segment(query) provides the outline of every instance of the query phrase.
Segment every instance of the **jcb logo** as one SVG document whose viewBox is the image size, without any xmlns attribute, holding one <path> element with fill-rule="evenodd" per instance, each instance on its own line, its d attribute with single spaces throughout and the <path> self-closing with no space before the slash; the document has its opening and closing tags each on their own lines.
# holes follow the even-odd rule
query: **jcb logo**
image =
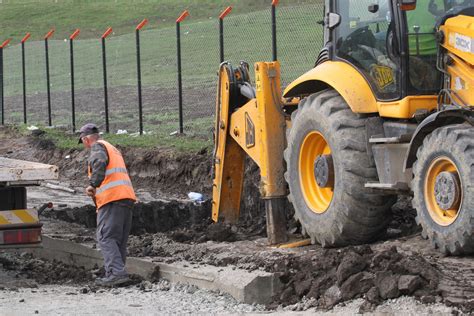
<svg viewBox="0 0 474 316">
<path fill-rule="evenodd" d="M 473 39 L 470 38 L 470 37 L 455 33 L 455 48 L 461 51 L 466 52 L 472 52 L 472 43 Z"/>
<path fill-rule="evenodd" d="M 394 82 L 393 70 L 389 67 L 378 65 L 373 65 L 371 70 L 371 74 L 372 76 L 376 81 L 380 89 L 382 89 L 386 87 Z"/>
</svg>

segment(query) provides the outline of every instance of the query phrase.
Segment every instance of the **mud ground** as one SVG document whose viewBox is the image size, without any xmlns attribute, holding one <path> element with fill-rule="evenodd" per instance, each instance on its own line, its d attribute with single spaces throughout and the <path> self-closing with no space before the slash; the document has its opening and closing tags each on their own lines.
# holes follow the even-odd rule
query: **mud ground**
<svg viewBox="0 0 474 316">
<path fill-rule="evenodd" d="M 239 225 L 212 224 L 210 220 L 210 203 L 195 205 L 185 200 L 185 193 L 195 191 L 210 195 L 210 155 L 205 151 L 187 154 L 176 153 L 169 149 L 133 150 L 121 147 L 133 180 L 138 189 L 149 193 L 150 202 L 137 204 L 134 211 L 134 224 L 129 242 L 129 252 L 131 256 L 148 257 L 168 263 L 184 261 L 194 265 L 207 264 L 218 266 L 232 266 L 249 270 L 260 269 L 278 274 L 285 287 L 266 308 L 272 309 L 287 306 L 297 310 L 314 308 L 326 310 L 344 302 L 360 299 L 358 309 L 362 312 L 372 311 L 385 302 L 401 297 L 410 296 L 424 304 L 443 303 L 465 313 L 474 313 L 474 268 L 473 257 L 442 257 L 422 236 L 414 221 L 415 212 L 410 206 L 410 199 L 401 199 L 393 209 L 392 221 L 385 235 L 375 244 L 335 249 L 324 249 L 317 245 L 294 249 L 273 249 L 266 246 L 264 210 L 258 198 L 258 170 L 252 164 L 246 169 L 249 176 L 246 180 L 242 214 Z M 0 132 L 0 154 L 9 157 L 55 164 L 60 167 L 61 181 L 67 182 L 73 187 L 81 188 L 85 180 L 84 164 L 86 153 L 78 151 L 61 151 L 50 145 L 40 146 L 37 137 L 11 138 L 11 131 Z M 67 207 L 44 213 L 46 234 L 58 238 L 65 238 L 83 243 L 94 243 L 95 212 L 92 206 Z M 295 238 L 300 237 L 298 226 L 291 221 L 289 227 Z"/>
</svg>

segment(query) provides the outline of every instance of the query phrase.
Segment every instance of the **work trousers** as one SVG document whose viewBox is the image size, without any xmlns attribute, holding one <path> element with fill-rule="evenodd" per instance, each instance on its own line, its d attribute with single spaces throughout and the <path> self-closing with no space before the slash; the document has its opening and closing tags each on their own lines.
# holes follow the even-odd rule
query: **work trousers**
<svg viewBox="0 0 474 316">
<path fill-rule="evenodd" d="M 127 243 L 132 221 L 132 210 L 134 202 L 130 200 L 122 200 L 109 203 L 103 206 L 98 210 L 97 219 L 97 241 L 104 258 L 104 264 L 107 277 L 111 275 L 122 276 L 127 275 L 125 268 L 127 249 Z"/>
</svg>

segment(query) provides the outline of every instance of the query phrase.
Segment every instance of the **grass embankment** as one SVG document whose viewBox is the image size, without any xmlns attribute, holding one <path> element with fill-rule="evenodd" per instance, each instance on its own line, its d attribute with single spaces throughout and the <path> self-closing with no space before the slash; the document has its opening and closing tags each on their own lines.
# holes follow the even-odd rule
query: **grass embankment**
<svg viewBox="0 0 474 316">
<path fill-rule="evenodd" d="M 138 126 L 136 98 L 129 94 L 136 92 L 136 53 L 134 27 L 144 17 L 150 18 L 150 23 L 141 33 L 142 84 L 144 88 L 144 129 L 165 136 L 177 129 L 177 102 L 176 32 L 173 21 L 183 8 L 190 9 L 191 17 L 182 24 L 182 42 L 185 127 L 191 135 L 198 134 L 211 138 L 210 130 L 213 121 L 216 75 L 219 62 L 218 23 L 216 17 L 225 6 L 234 5 L 234 11 L 225 19 L 225 39 L 226 59 L 236 64 L 241 60 L 247 60 L 250 64 L 271 59 L 271 37 L 270 0 L 239 0 L 227 1 L 205 0 L 164 0 L 134 1 L 106 0 L 102 1 L 74 0 L 4 1 L 0 6 L 0 25 L 3 34 L 10 34 L 17 42 L 4 50 L 5 95 L 12 98 L 7 103 L 6 122 L 22 122 L 21 96 L 22 92 L 21 49 L 18 40 L 26 31 L 32 31 L 32 37 L 26 44 L 26 57 L 27 95 L 38 100 L 39 106 L 29 116 L 29 124 L 44 124 L 46 117 L 46 86 L 44 52 L 44 45 L 39 34 L 44 34 L 52 26 L 56 26 L 57 32 L 49 44 L 51 81 L 54 125 L 69 125 L 71 121 L 70 108 L 70 74 L 69 43 L 65 38 L 76 28 L 81 28 L 81 34 L 74 43 L 76 95 L 90 94 L 87 89 L 101 91 L 103 84 L 101 45 L 98 37 L 110 25 L 115 31 L 107 40 L 108 90 L 116 88 L 120 91 L 128 90 L 128 101 L 123 101 L 120 92 L 110 100 L 110 119 L 115 129 L 122 128 L 118 122 L 125 122 L 135 130 Z M 302 0 L 298 1 L 282 0 L 278 12 L 278 54 L 282 67 L 282 81 L 287 84 L 312 67 L 322 43 L 322 27 L 316 23 L 322 16 L 322 1 Z M 93 114 L 81 101 L 76 100 L 76 117 L 79 125 L 93 118 L 99 125 L 104 119 L 100 109 Z"/>
<path fill-rule="evenodd" d="M 311 68 L 315 60 L 322 42 L 322 29 L 316 24 L 320 13 L 316 11 L 321 5 L 280 8 L 278 22 L 279 54 L 284 81 L 292 80 Z M 185 87 L 214 83 L 219 62 L 219 50 L 217 20 L 213 18 L 199 21 L 191 20 L 182 23 L 182 32 L 183 79 Z M 236 8 L 234 14 L 227 18 L 225 24 L 225 42 L 226 58 L 236 63 L 243 59 L 251 63 L 258 61 L 267 61 L 271 59 L 271 31 L 269 10 L 263 10 L 243 13 Z M 164 27 L 153 29 L 146 27 L 141 34 L 141 50 L 142 78 L 144 86 L 176 87 L 177 76 L 176 59 L 176 32 L 174 27 Z M 108 83 L 110 87 L 129 85 L 136 85 L 136 57 L 135 34 L 130 33 L 134 28 L 129 26 L 129 34 L 120 35 L 118 30 L 107 40 L 108 72 Z M 97 37 L 92 39 L 83 39 L 82 34 L 74 43 L 75 69 L 75 84 L 77 90 L 88 88 L 102 88 L 103 82 L 101 44 Z M 51 85 L 52 91 L 70 91 L 70 67 L 69 44 L 63 37 L 55 36 L 50 42 Z M 43 41 L 30 41 L 26 43 L 27 91 L 29 94 L 46 91 L 45 67 Z M 5 66 L 6 96 L 22 94 L 21 45 L 15 43 L 4 50 Z M 5 12 L 0 11 L 0 21 Z"/>
<path fill-rule="evenodd" d="M 32 40 L 40 40 L 53 26 L 56 30 L 56 35 L 60 38 L 65 38 L 77 28 L 81 29 L 81 38 L 98 38 L 107 27 L 113 26 L 117 35 L 130 33 L 135 25 L 139 23 L 144 17 L 150 20 L 149 27 L 154 28 L 166 27 L 172 25 L 181 12 L 185 9 L 190 10 L 192 20 L 204 20 L 211 17 L 216 18 L 223 9 L 228 6 L 233 6 L 234 10 L 242 14 L 268 8 L 271 2 L 270 0 L 98 0 L 2 0 L 0 4 L 0 26 L 2 37 L 11 38 L 15 41 L 19 41 L 26 32 L 32 32 Z M 314 0 L 293 0 L 291 1 L 281 1 L 281 5 L 297 5 L 303 3 L 314 3 Z"/>
</svg>

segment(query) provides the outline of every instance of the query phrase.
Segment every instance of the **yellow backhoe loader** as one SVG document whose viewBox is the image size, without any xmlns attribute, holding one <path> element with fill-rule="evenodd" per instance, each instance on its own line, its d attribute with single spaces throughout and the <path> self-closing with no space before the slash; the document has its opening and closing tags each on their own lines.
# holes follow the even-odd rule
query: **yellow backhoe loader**
<svg viewBox="0 0 474 316">
<path fill-rule="evenodd" d="M 417 211 L 416 221 L 423 227 L 423 234 L 443 253 L 456 255 L 474 253 L 474 0 L 326 0 L 324 18 L 324 45 L 317 59 L 315 67 L 290 84 L 282 94 L 280 86 L 280 67 L 278 61 L 255 63 L 255 86 L 250 85 L 248 65 L 243 62 L 234 67 L 228 61 L 220 65 L 216 112 L 213 197 L 213 220 L 238 221 L 243 184 L 245 159 L 247 155 L 259 165 L 261 176 L 261 195 L 266 204 L 268 238 L 271 245 L 287 241 L 285 198 L 293 204 L 296 218 L 312 242 L 331 247 L 371 242 L 383 233 L 390 219 L 391 208 L 400 194 L 413 195 L 413 205 Z"/>
</svg>

